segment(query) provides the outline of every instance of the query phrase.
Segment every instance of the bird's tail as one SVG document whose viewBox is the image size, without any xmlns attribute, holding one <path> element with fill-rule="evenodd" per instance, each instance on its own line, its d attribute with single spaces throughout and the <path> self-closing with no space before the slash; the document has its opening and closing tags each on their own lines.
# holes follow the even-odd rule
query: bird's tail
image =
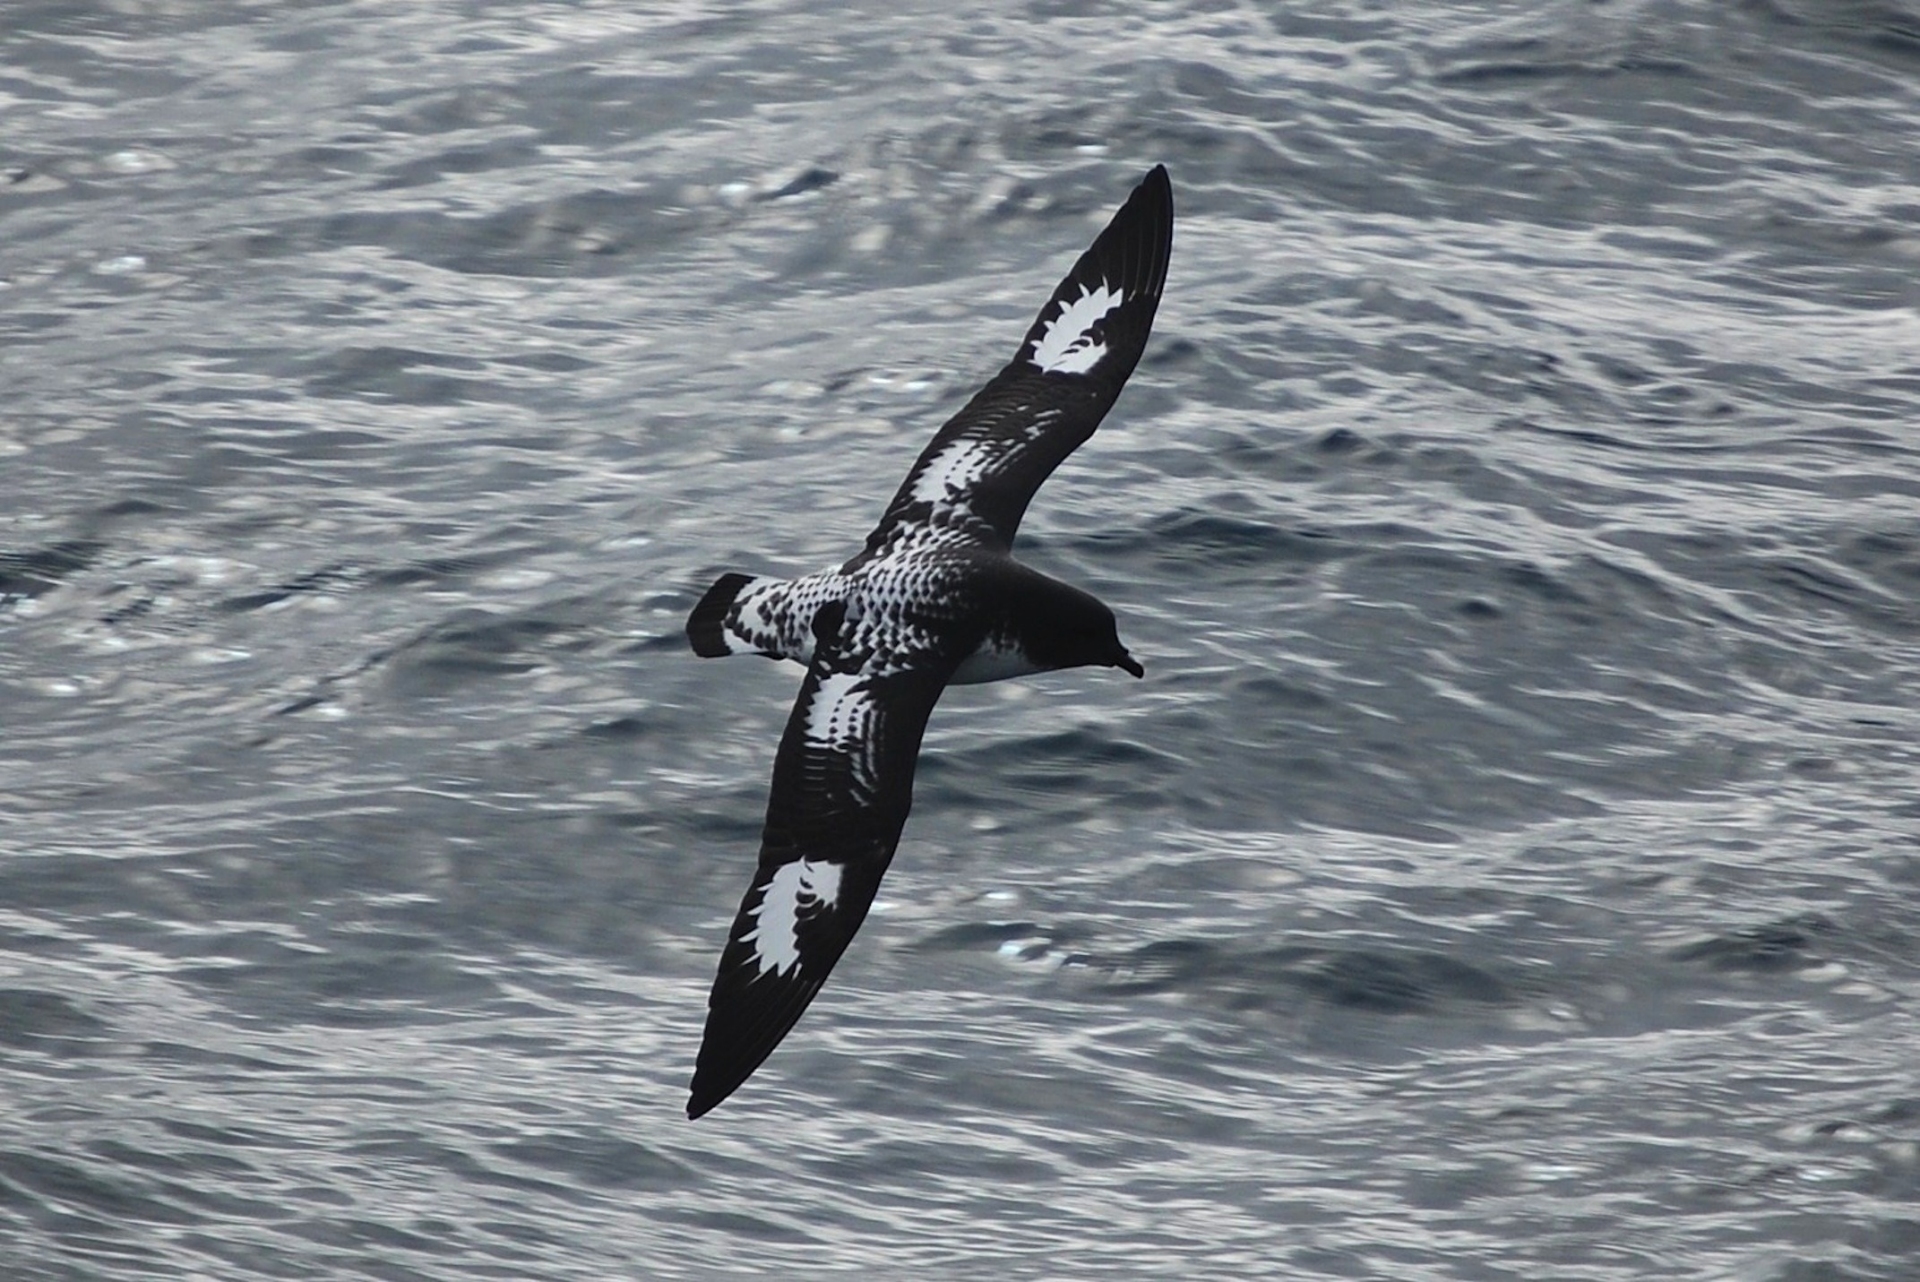
<svg viewBox="0 0 1920 1282">
<path fill-rule="evenodd" d="M 725 624 L 728 612 L 742 592 L 759 581 L 758 577 L 739 573 L 727 573 L 716 580 L 690 614 L 686 626 L 687 636 L 694 652 L 703 657 L 721 657 L 740 652 L 744 648 L 731 642 Z"/>
</svg>

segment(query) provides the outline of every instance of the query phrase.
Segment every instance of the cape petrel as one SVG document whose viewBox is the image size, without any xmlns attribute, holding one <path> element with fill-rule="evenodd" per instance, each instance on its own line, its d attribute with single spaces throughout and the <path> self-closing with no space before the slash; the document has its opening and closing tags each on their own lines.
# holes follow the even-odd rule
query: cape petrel
<svg viewBox="0 0 1920 1282">
<path fill-rule="evenodd" d="M 1120 641 L 1112 611 L 1092 595 L 1018 564 L 1010 552 L 1022 514 L 1042 482 L 1097 428 L 1141 356 L 1165 282 L 1174 215 L 1167 172 L 1152 169 L 1052 294 L 1010 362 L 943 426 L 917 460 L 858 555 L 837 570 L 784 581 L 733 573 L 718 578 L 689 616 L 686 631 L 696 655 L 755 654 L 798 661 L 808 669 L 776 753 L 758 865 L 721 955 L 686 1112 L 695 1119 L 729 1097 L 765 1060 L 815 996 L 869 910 L 908 817 L 916 758 L 930 713 L 945 687 L 1092 664 L 1144 674 Z"/>
</svg>

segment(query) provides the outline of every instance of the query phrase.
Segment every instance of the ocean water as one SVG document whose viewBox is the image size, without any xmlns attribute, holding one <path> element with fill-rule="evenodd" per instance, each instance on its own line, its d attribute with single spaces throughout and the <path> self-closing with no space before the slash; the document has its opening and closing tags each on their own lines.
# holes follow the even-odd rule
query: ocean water
<svg viewBox="0 0 1920 1282">
<path fill-rule="evenodd" d="M 10 3 L 0 23 L 0 1274 L 9 1279 L 1283 1278 L 1899 1282 L 1920 1272 L 1920 8 L 1867 2 L 915 4 Z M 1171 168 L 1180 224 L 1154 344 L 1108 423 L 1041 491 L 1020 537 L 1022 557 L 1105 598 L 1148 679 L 1085 671 L 949 692 L 926 740 L 915 811 L 876 912 L 801 1025 L 739 1096 L 696 1124 L 681 1115 L 715 957 L 753 861 L 772 755 L 799 669 L 687 653 L 683 616 L 718 571 L 807 572 L 847 557 L 936 426 L 1007 356 L 1049 289 L 1148 165 Z"/>
</svg>

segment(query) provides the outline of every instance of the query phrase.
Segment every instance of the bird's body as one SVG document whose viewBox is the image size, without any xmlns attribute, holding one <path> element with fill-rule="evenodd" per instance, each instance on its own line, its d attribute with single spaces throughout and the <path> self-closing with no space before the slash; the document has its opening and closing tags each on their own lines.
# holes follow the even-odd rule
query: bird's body
<svg viewBox="0 0 1920 1282">
<path fill-rule="evenodd" d="M 910 807 L 912 772 L 928 717 L 943 688 L 1089 664 L 1143 673 L 1119 640 L 1112 612 L 1092 595 L 1023 566 L 1010 555 L 1019 520 L 1038 485 L 1096 428 L 1143 352 L 1165 278 L 1172 233 L 1171 191 L 1164 168 L 1155 167 L 1056 290 L 1014 359 L 944 426 L 917 461 L 859 554 L 837 570 L 784 581 L 729 573 L 715 582 L 688 618 L 689 643 L 702 656 L 754 653 L 801 662 L 808 671 L 778 750 L 758 870 L 735 919 L 714 985 L 687 1113 L 696 1118 L 733 1093 L 795 1023 L 862 922 L 893 853 Z"/>
<path fill-rule="evenodd" d="M 1054 623 L 1048 601 L 1094 601 L 1080 590 L 1031 570 L 1006 555 L 962 547 L 898 553 L 853 568 L 785 581 L 739 575 L 723 576 L 696 610 L 689 625 L 706 644 L 695 648 L 706 657 L 750 653 L 811 664 L 815 652 L 813 620 L 819 609 L 836 602 L 844 604 L 860 629 L 855 642 L 913 651 L 929 647 L 935 629 L 948 645 L 963 634 L 979 634 L 947 679 L 947 684 L 974 684 L 1034 674 L 1076 664 L 1047 661 L 1046 637 Z"/>
</svg>

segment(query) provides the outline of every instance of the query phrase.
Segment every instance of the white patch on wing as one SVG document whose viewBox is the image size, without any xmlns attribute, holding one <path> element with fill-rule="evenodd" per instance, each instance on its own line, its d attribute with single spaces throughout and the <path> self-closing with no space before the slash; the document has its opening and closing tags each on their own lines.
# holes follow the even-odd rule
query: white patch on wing
<svg viewBox="0 0 1920 1282">
<path fill-rule="evenodd" d="M 1056 318 L 1049 322 L 1031 357 L 1032 363 L 1044 371 L 1080 374 L 1091 370 L 1106 353 L 1106 345 L 1090 337 L 1090 329 L 1126 299 L 1122 290 L 1110 290 L 1103 283 L 1084 289 L 1080 298 L 1066 304 Z"/>
<path fill-rule="evenodd" d="M 825 748 L 844 751 L 865 739 L 872 704 L 871 695 L 864 687 L 864 675 L 857 673 L 830 673 L 821 679 L 815 695 L 807 709 L 805 735 L 809 743 Z"/>
<path fill-rule="evenodd" d="M 785 974 L 800 966 L 798 926 L 802 911 L 831 909 L 837 906 L 843 869 L 839 863 L 802 859 L 780 866 L 770 878 L 759 903 L 751 911 L 756 926 L 741 937 L 743 942 L 752 944 L 759 972 Z"/>
<path fill-rule="evenodd" d="M 947 501 L 953 492 L 963 492 L 986 473 L 998 450 L 986 441 L 961 439 L 953 442 L 929 459 L 915 482 L 912 494 L 913 500 L 935 503 Z"/>
<path fill-rule="evenodd" d="M 1036 411 L 1022 432 L 1028 440 L 1035 440 L 1045 435 L 1060 417 L 1060 410 L 1053 408 Z"/>
</svg>

